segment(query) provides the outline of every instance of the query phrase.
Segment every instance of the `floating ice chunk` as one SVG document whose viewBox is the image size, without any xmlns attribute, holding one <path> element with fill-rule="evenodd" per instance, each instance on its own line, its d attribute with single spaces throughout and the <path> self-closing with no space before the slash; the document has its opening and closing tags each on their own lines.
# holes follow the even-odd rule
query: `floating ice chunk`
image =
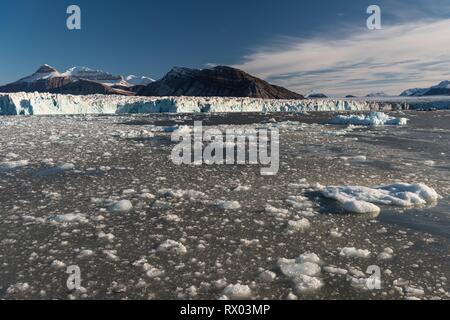
<svg viewBox="0 0 450 320">
<path fill-rule="evenodd" d="M 380 260 L 387 260 L 392 259 L 394 251 L 390 248 L 385 248 L 378 256 L 377 258 Z"/>
<path fill-rule="evenodd" d="M 25 283 L 20 282 L 18 283 L 17 283 L 8 287 L 7 292 L 9 294 L 14 294 L 26 292 L 32 289 L 32 288 L 29 284 L 25 282 Z"/>
<path fill-rule="evenodd" d="M 86 250 L 88 249 L 84 250 L 83 250 L 79 253 L 78 258 L 81 259 L 82 259 L 93 256 L 95 254 L 94 251 L 90 250 Z"/>
<path fill-rule="evenodd" d="M 162 243 L 157 247 L 157 252 L 172 252 L 178 254 L 183 254 L 187 253 L 187 251 L 186 247 L 182 244 L 176 241 L 172 240 L 169 239 Z"/>
<path fill-rule="evenodd" d="M 331 229 L 330 232 L 330 236 L 337 238 L 343 237 L 342 236 L 343 234 L 341 232 L 340 233 L 338 229 Z"/>
<path fill-rule="evenodd" d="M 306 262 L 309 262 L 320 265 L 322 263 L 318 255 L 314 253 L 305 253 L 301 255 L 295 260 L 300 263 Z"/>
<path fill-rule="evenodd" d="M 120 260 L 118 256 L 117 255 L 117 250 L 103 250 L 103 253 L 106 255 L 107 259 L 115 262 Z"/>
<path fill-rule="evenodd" d="M 311 291 L 316 290 L 322 287 L 324 282 L 319 278 L 321 271 L 320 262 L 321 264 L 320 258 L 316 254 L 312 253 L 300 255 L 297 259 L 286 259 L 282 258 L 278 260 L 278 265 L 282 273 L 289 278 L 290 278 L 298 292 Z"/>
<path fill-rule="evenodd" d="M 422 289 L 409 286 L 408 285 L 405 289 L 406 292 L 408 296 L 419 297 L 424 295 L 425 293 L 426 292 Z"/>
<path fill-rule="evenodd" d="M 29 160 L 19 160 L 15 161 L 5 161 L 0 163 L 0 171 L 6 171 L 14 169 L 23 167 L 28 166 L 29 162 Z"/>
<path fill-rule="evenodd" d="M 172 198 L 185 199 L 194 202 L 199 201 L 206 198 L 207 197 L 205 193 L 199 191 L 193 190 L 179 190 L 165 189 L 161 189 L 157 192 L 162 196 Z"/>
<path fill-rule="evenodd" d="M 377 206 L 369 202 L 364 201 L 352 200 L 350 201 L 346 201 L 342 203 L 344 210 L 354 213 L 362 213 L 360 214 L 367 213 L 379 213 L 381 209 Z"/>
<path fill-rule="evenodd" d="M 289 233 L 302 232 L 309 228 L 310 228 L 311 225 L 308 219 L 302 218 L 302 219 L 294 221 L 293 220 L 289 221 L 288 220 L 287 231 Z"/>
<path fill-rule="evenodd" d="M 163 216 L 162 219 L 168 222 L 180 222 L 182 220 L 178 215 L 172 214 L 167 214 Z"/>
<path fill-rule="evenodd" d="M 106 234 L 105 232 L 101 231 L 97 234 L 98 238 L 109 241 L 111 241 L 116 237 L 111 233 Z"/>
<path fill-rule="evenodd" d="M 267 270 L 259 274 L 259 279 L 260 279 L 264 282 L 271 282 L 275 280 L 276 278 L 276 274 L 274 272 Z"/>
<path fill-rule="evenodd" d="M 391 205 L 405 207 L 418 206 L 436 202 L 440 197 L 434 189 L 422 184 L 416 184 L 399 183 L 395 184 L 371 188 L 359 186 L 333 186 L 321 188 L 322 194 L 326 197 L 336 200 L 342 204 L 345 210 L 356 213 L 366 213 L 379 212 L 380 208 L 374 204 Z"/>
<path fill-rule="evenodd" d="M 316 277 L 313 277 L 305 275 L 301 275 L 299 276 L 294 278 L 293 281 L 295 285 L 296 290 L 299 292 L 314 291 L 319 289 L 324 285 L 321 279 Z"/>
<path fill-rule="evenodd" d="M 159 269 L 150 265 L 147 263 L 146 262 L 143 266 L 143 270 L 145 271 L 147 277 L 152 278 L 160 277 L 161 276 L 165 274 L 164 270 Z"/>
<path fill-rule="evenodd" d="M 75 169 L 75 165 L 71 163 L 64 163 L 62 164 L 61 164 L 57 167 L 56 168 L 62 171 L 67 171 Z"/>
<path fill-rule="evenodd" d="M 109 209 L 110 212 L 114 213 L 125 212 L 129 211 L 133 209 L 133 207 L 132 203 L 128 200 L 122 200 L 112 204 Z"/>
<path fill-rule="evenodd" d="M 222 201 L 218 201 L 216 204 L 217 207 L 223 210 L 237 210 L 241 208 L 241 206 L 239 202 L 235 201 L 230 201 L 220 200 Z"/>
<path fill-rule="evenodd" d="M 398 118 L 389 116 L 382 112 L 372 112 L 368 115 L 348 115 L 350 116 L 343 115 L 339 115 L 331 119 L 329 122 L 330 124 L 349 125 L 347 124 L 356 125 L 373 126 L 396 125 L 407 125 L 408 119 L 406 118 Z"/>
<path fill-rule="evenodd" d="M 339 268 L 331 266 L 325 266 L 324 268 L 323 266 L 323 271 L 328 272 L 326 273 L 337 274 L 345 275 L 349 272 L 345 269 Z"/>
<path fill-rule="evenodd" d="M 240 185 L 236 187 L 232 190 L 235 192 L 248 191 L 252 188 L 250 186 Z"/>
<path fill-rule="evenodd" d="M 66 267 L 64 266 L 66 266 L 64 262 L 58 260 L 54 260 L 51 265 L 52 268 L 57 269 L 62 269 Z"/>
<path fill-rule="evenodd" d="M 74 214 L 75 213 L 68 213 L 70 214 L 59 215 L 49 220 L 62 223 L 87 223 L 88 221 L 85 214 L 78 213 Z"/>
<path fill-rule="evenodd" d="M 268 204 L 267 204 L 265 208 L 265 212 L 272 216 L 274 216 L 280 218 L 286 218 L 290 216 L 289 212 L 290 211 L 286 209 L 282 209 L 274 207 Z"/>
<path fill-rule="evenodd" d="M 357 249 L 354 247 L 344 247 L 346 248 L 342 248 L 340 252 L 340 256 L 351 258 L 367 258 L 370 256 L 370 252 L 369 250 L 361 249 Z"/>
<path fill-rule="evenodd" d="M 280 259 L 278 263 L 283 274 L 289 277 L 295 277 L 299 275 L 303 275 L 314 276 L 320 273 L 321 268 L 318 264 L 310 262 L 304 262 L 300 263 L 295 260 L 284 259 Z"/>
<path fill-rule="evenodd" d="M 245 285 L 237 284 L 229 284 L 223 291 L 223 295 L 224 295 L 230 299 L 247 299 L 251 297 L 252 296 L 252 292 L 249 286 Z"/>
</svg>

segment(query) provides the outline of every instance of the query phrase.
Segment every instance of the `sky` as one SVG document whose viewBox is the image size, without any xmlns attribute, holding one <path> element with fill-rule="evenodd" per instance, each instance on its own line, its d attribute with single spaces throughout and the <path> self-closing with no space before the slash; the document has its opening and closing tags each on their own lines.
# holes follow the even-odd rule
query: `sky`
<svg viewBox="0 0 450 320">
<path fill-rule="evenodd" d="M 450 80 L 450 0 L 316 0 L 312 1 L 290 0 L 132 0 L 125 1 L 101 0 L 0 0 L 0 84 L 12 82 L 32 73 L 42 64 L 49 64 L 61 71 L 73 66 L 84 66 L 124 75 L 144 75 L 159 79 L 174 66 L 201 68 L 217 65 L 228 65 L 236 67 L 275 84 L 281 85 L 300 93 L 321 92 L 331 96 L 352 94 L 357 95 L 383 91 L 389 94 L 397 94 L 408 88 L 427 87 L 444 80 Z M 377 4 L 381 9 L 382 30 L 369 30 L 366 25 L 368 5 Z M 68 30 L 66 26 L 67 7 L 74 4 L 81 8 L 81 30 Z"/>
</svg>

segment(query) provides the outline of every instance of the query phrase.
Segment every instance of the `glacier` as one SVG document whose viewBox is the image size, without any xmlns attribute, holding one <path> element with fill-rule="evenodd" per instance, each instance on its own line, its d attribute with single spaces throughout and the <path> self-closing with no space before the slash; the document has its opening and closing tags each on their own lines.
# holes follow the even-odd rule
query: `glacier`
<svg viewBox="0 0 450 320">
<path fill-rule="evenodd" d="M 378 98 L 315 99 L 293 100 L 279 100 L 248 98 L 218 97 L 154 97 L 107 95 L 88 95 L 84 96 L 43 93 L 36 92 L 32 93 L 18 92 L 20 93 L 0 93 L 0 115 L 58 115 L 81 114 L 115 114 L 138 113 L 200 113 L 251 112 L 295 112 L 318 111 L 385 111 L 407 109 L 450 109 L 450 97 L 418 97 L 410 98 L 400 97 Z"/>
</svg>

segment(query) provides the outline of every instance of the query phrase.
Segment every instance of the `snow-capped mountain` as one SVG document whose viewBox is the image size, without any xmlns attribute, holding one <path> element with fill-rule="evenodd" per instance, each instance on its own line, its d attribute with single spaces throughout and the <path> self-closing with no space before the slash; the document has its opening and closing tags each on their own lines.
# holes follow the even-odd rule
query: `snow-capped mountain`
<svg viewBox="0 0 450 320">
<path fill-rule="evenodd" d="M 41 80 L 58 77 L 61 77 L 61 74 L 54 68 L 46 64 L 43 64 L 37 71 L 31 75 L 21 79 L 17 82 L 25 82 L 30 83 L 36 81 Z"/>
<path fill-rule="evenodd" d="M 423 96 L 444 95 L 450 95 L 450 81 L 446 80 L 448 81 L 443 81 L 436 85 L 428 88 L 415 88 L 406 90 L 399 95 L 402 96 Z"/>
<path fill-rule="evenodd" d="M 0 92 L 35 92 L 33 91 L 55 93 L 76 94 L 80 95 L 97 93 L 102 94 L 109 94 L 134 95 L 136 90 L 135 86 L 144 86 L 154 81 L 147 77 L 127 76 L 115 75 L 101 70 L 97 70 L 86 67 L 72 67 L 62 73 L 46 64 L 39 68 L 36 72 L 15 82 L 0 87 Z"/>
<path fill-rule="evenodd" d="M 85 80 L 92 81 L 100 83 L 107 85 L 113 85 L 124 86 L 129 87 L 139 85 L 147 85 L 155 80 L 148 77 L 131 75 L 125 77 L 120 75 L 113 75 L 109 73 L 102 70 L 96 70 L 86 67 L 81 67 L 73 67 L 69 69 L 65 72 L 62 75 Z"/>
<path fill-rule="evenodd" d="M 143 76 L 139 77 L 134 75 L 129 75 L 129 76 L 125 78 L 126 82 L 132 85 L 139 86 L 145 86 L 153 82 L 155 82 L 155 80 L 151 78 Z"/>
</svg>

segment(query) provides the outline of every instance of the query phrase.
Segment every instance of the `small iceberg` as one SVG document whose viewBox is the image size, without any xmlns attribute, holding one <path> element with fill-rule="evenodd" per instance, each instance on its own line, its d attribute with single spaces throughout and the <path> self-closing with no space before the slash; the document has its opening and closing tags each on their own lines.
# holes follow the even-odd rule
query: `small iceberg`
<svg viewBox="0 0 450 320">
<path fill-rule="evenodd" d="M 329 122 L 329 124 L 346 125 L 352 125 L 373 126 L 396 125 L 407 125 L 409 119 L 405 118 L 400 118 L 392 117 L 382 112 L 373 112 L 367 115 L 348 115 L 350 116 L 343 115 L 339 115 L 333 118 Z"/>
<path fill-rule="evenodd" d="M 403 207 L 409 207 L 420 206 L 435 203 L 440 197 L 434 189 L 423 184 L 416 184 L 398 183 L 389 185 L 376 187 L 373 188 L 360 186 L 333 186 L 323 187 L 320 191 L 324 197 L 338 201 L 346 211 L 353 213 L 378 213 L 381 209 L 378 205 L 389 205 Z"/>
</svg>

